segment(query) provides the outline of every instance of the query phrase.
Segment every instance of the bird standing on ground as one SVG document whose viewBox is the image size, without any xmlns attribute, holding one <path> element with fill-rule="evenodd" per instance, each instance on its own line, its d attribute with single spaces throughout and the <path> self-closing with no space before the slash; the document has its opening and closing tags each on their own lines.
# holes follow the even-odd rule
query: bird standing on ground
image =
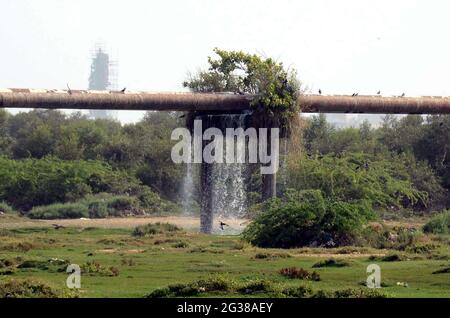
<svg viewBox="0 0 450 318">
<path fill-rule="evenodd" d="M 62 228 L 66 228 L 62 225 L 56 224 L 52 224 L 52 225 L 56 231 L 57 230 L 58 230 Z"/>
<path fill-rule="evenodd" d="M 378 89 L 377 95 L 380 95 L 381 93 L 380 89 L 379 91 Z"/>
<path fill-rule="evenodd" d="M 402 93 L 401 97 L 405 97 L 405 93 Z"/>
<path fill-rule="evenodd" d="M 66 84 L 68 89 L 68 94 L 71 95 L 72 93 L 71 89 L 70 88 L 68 83 Z"/>
<path fill-rule="evenodd" d="M 321 89 L 318 90 L 319 95 L 323 94 L 322 93 Z"/>
<path fill-rule="evenodd" d="M 223 232 L 224 228 L 224 226 L 229 226 L 229 225 L 221 221 L 220 222 L 220 228 Z"/>
<path fill-rule="evenodd" d="M 126 87 L 124 88 L 119 92 L 124 93 L 126 92 Z"/>
</svg>

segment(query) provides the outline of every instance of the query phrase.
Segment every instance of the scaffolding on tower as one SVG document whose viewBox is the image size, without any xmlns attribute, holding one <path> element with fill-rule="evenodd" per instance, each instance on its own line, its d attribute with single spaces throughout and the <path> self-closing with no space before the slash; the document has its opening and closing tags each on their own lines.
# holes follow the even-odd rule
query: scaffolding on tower
<svg viewBox="0 0 450 318">
<path fill-rule="evenodd" d="M 98 91 L 118 91 L 118 62 L 112 59 L 111 56 L 103 43 L 96 43 L 91 53 L 91 67 L 89 79 L 89 90 Z M 94 119 L 116 119 L 117 115 L 117 111 L 111 110 L 89 110 L 89 116 Z"/>
</svg>

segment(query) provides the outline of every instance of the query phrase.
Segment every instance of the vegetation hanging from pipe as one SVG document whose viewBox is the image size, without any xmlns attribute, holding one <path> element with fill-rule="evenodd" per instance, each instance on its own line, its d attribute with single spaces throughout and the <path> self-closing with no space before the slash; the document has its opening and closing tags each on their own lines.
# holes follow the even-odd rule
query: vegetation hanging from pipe
<svg viewBox="0 0 450 318">
<path fill-rule="evenodd" d="M 209 69 L 192 74 L 182 85 L 194 92 L 227 92 L 237 94 L 247 94 L 256 96 L 251 103 L 254 111 L 254 126 L 268 128 L 277 127 L 281 129 L 281 137 L 289 136 L 298 118 L 299 105 L 298 100 L 301 85 L 297 78 L 297 72 L 293 69 L 285 69 L 284 64 L 271 58 L 264 58 L 258 55 L 245 53 L 241 51 L 228 51 L 215 48 L 214 52 L 219 58 L 208 57 Z"/>
</svg>

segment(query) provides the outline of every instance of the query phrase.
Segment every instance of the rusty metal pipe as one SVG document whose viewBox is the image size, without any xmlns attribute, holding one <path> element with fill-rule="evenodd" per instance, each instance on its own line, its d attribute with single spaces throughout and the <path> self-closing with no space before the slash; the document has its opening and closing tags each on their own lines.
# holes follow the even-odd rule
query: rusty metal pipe
<svg viewBox="0 0 450 318">
<path fill-rule="evenodd" d="M 129 110 L 188 111 L 217 111 L 221 112 L 242 111 L 250 108 L 250 104 L 254 96 L 230 94 L 226 93 L 207 94 L 193 93 L 118 92 L 74 90 L 72 91 L 62 90 L 0 89 L 0 108 L 34 108 L 57 109 L 96 109 Z M 331 96 L 313 95 L 303 95 L 298 99 L 302 112 L 309 113 L 321 112 L 326 113 L 407 114 L 450 114 L 450 97 L 413 97 L 347 96 L 335 95 Z"/>
<path fill-rule="evenodd" d="M 377 114 L 450 114 L 450 98 L 446 97 L 392 97 L 370 96 L 332 96 L 310 95 L 303 95 L 300 99 L 300 103 L 302 112 L 309 113 L 321 112 L 326 113 L 354 113 Z"/>
<path fill-rule="evenodd" d="M 123 110 L 148 110 L 171 111 L 206 111 L 211 109 L 227 111 L 248 109 L 251 98 L 246 96 L 225 94 L 203 94 L 181 93 L 125 92 L 127 93 L 100 91 L 65 91 L 49 90 L 43 91 L 19 89 L 11 89 L 9 90 L 0 90 L 0 108 L 35 108 L 58 109 L 100 109 Z"/>
</svg>

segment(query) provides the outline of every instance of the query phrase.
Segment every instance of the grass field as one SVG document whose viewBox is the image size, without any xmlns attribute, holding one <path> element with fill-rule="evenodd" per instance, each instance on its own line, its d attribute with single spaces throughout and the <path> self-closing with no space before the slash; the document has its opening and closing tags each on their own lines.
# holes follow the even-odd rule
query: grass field
<svg viewBox="0 0 450 318">
<path fill-rule="evenodd" d="M 200 296 L 209 297 L 221 297 L 244 296 L 248 297 L 281 296 L 276 292 L 291 287 L 304 286 L 316 291 L 327 292 L 346 289 L 368 289 L 363 285 L 367 278 L 366 267 L 376 262 L 381 268 L 382 293 L 394 297 L 450 297 L 450 273 L 433 274 L 433 272 L 449 268 L 450 249 L 448 245 L 448 238 L 431 238 L 436 249 L 418 254 L 359 247 L 346 247 L 330 249 L 310 248 L 284 250 L 255 248 L 240 240 L 240 236 L 224 235 L 206 235 L 198 234 L 188 226 L 185 230 L 138 237 L 132 235 L 132 227 L 89 227 L 84 224 L 65 224 L 69 227 L 57 230 L 51 227 L 51 223 L 34 223 L 27 220 L 2 216 L 0 220 L 0 260 L 8 260 L 13 264 L 0 266 L 0 283 L 11 280 L 30 279 L 42 282 L 58 290 L 65 290 L 67 275 L 63 267 L 41 266 L 53 258 L 65 260 L 73 264 L 97 264 L 101 270 L 81 274 L 81 289 L 76 293 L 80 297 L 142 297 L 157 289 L 173 284 L 188 284 L 201 279 L 219 279 L 243 285 L 253 282 L 263 282 L 271 286 L 257 293 L 242 291 L 202 292 Z M 320 275 L 320 281 L 287 278 L 279 273 L 282 268 L 302 268 L 310 272 L 314 271 Z M 312 268 L 315 263 L 332 258 L 344 261 L 346 266 Z M 394 254 L 401 256 L 402 261 L 382 261 L 383 256 Z M 27 261 L 37 261 L 28 266 L 20 265 Z"/>
</svg>

